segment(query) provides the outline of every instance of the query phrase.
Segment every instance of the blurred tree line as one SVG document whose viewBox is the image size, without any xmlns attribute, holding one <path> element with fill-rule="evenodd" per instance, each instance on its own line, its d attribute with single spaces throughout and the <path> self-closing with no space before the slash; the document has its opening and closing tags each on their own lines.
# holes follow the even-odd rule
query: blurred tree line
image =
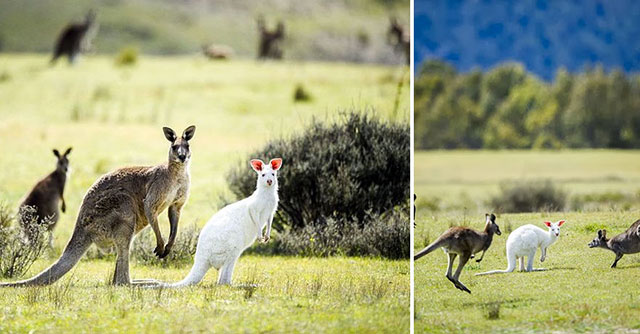
<svg viewBox="0 0 640 334">
<path fill-rule="evenodd" d="M 640 148 L 640 75 L 627 75 L 619 70 L 606 73 L 599 65 L 577 74 L 572 74 L 563 69 L 558 70 L 552 83 L 542 81 L 524 70 L 522 65 L 515 63 L 506 63 L 484 73 L 478 70 L 460 74 L 450 65 L 438 60 L 430 60 L 423 64 L 416 76 L 415 83 L 415 140 L 417 149 L 452 149 L 461 148 L 476 149 L 581 148 Z"/>
</svg>

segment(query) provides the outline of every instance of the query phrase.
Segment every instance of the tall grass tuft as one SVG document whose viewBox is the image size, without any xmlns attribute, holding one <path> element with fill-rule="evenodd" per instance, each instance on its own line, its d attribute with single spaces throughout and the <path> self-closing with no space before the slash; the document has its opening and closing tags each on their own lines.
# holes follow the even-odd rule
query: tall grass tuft
<svg viewBox="0 0 640 334">
<path fill-rule="evenodd" d="M 4 205 L 0 207 L 0 219 L 4 225 L 0 225 L 0 276 L 7 278 L 21 277 L 29 270 L 32 265 L 44 252 L 48 246 L 49 232 L 47 231 L 48 219 L 41 224 L 39 223 L 35 208 L 27 206 L 21 208 L 19 214 L 21 220 L 21 224 L 15 223 L 16 217 L 12 216 L 8 212 L 8 207 Z"/>
</svg>

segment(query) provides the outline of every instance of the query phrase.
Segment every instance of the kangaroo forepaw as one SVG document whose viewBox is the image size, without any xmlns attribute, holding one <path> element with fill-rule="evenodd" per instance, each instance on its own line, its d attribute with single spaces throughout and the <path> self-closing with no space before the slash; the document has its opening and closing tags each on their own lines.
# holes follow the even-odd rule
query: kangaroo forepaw
<svg viewBox="0 0 640 334">
<path fill-rule="evenodd" d="M 482 261 L 482 258 L 480 258 L 475 261 L 478 263 Z"/>
</svg>

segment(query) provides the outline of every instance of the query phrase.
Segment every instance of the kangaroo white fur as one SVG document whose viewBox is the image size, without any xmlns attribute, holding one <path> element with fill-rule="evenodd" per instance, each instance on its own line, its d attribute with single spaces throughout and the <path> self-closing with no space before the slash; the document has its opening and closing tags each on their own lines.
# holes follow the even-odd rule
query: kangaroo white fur
<svg viewBox="0 0 640 334">
<path fill-rule="evenodd" d="M 244 250 L 254 243 L 256 239 L 266 242 L 270 239 L 272 221 L 278 205 L 278 193 L 277 172 L 282 164 L 282 159 L 272 159 L 268 165 L 257 159 L 251 160 L 251 165 L 257 174 L 257 184 L 256 189 L 251 196 L 227 206 L 213 215 L 202 230 L 200 234 L 194 259 L 194 264 L 189 274 L 181 281 L 167 286 L 170 287 L 181 287 L 199 283 L 209 269 L 213 267 L 219 270 L 218 284 L 231 284 L 234 267 L 238 259 Z M 262 237 L 262 231 L 266 225 L 266 233 Z"/>
<path fill-rule="evenodd" d="M 547 248 L 557 240 L 560 232 L 560 227 L 565 221 L 561 220 L 555 223 L 549 222 L 544 222 L 548 228 L 548 232 L 532 224 L 523 225 L 512 232 L 507 239 L 506 248 L 508 266 L 506 270 L 495 270 L 477 274 L 475 275 L 486 275 L 498 273 L 503 273 L 514 272 L 516 265 L 516 260 L 519 259 L 520 271 L 525 271 L 524 262 L 524 258 L 528 257 L 526 272 L 547 270 L 543 268 L 533 269 L 533 262 L 537 248 L 541 248 L 541 256 L 540 261 L 545 262 Z"/>
</svg>

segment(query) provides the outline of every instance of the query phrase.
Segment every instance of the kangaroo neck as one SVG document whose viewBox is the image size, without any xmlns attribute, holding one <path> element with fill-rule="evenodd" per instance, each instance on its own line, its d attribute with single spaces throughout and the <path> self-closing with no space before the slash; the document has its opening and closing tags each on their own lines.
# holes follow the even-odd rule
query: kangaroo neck
<svg viewBox="0 0 640 334">
<path fill-rule="evenodd" d="M 557 240 L 557 236 L 551 231 L 549 231 L 547 240 L 544 242 L 547 246 L 553 243 Z"/>
<path fill-rule="evenodd" d="M 494 233 L 490 231 L 485 231 L 484 233 L 483 231 L 484 237 L 483 251 L 489 248 L 492 242 L 493 236 Z"/>
<path fill-rule="evenodd" d="M 273 197 L 277 198 L 277 191 L 278 189 L 277 184 L 274 185 L 270 187 L 262 186 L 257 186 L 253 193 L 253 196 L 261 198 L 266 198 Z"/>
<path fill-rule="evenodd" d="M 168 163 L 167 168 L 169 172 L 172 176 L 185 176 L 189 174 L 189 161 L 185 162 L 186 163 L 181 163 L 171 160 Z"/>
</svg>

